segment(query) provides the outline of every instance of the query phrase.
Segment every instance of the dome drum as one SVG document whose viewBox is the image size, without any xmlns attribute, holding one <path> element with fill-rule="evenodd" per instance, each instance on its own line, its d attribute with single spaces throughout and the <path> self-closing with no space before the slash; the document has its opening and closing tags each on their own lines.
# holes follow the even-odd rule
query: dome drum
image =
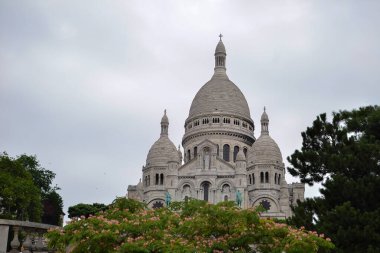
<svg viewBox="0 0 380 253">
<path fill-rule="evenodd" d="M 213 132 L 217 133 L 222 132 L 220 133 L 226 132 L 231 133 L 235 133 L 241 135 L 245 135 L 248 139 L 252 139 L 253 141 L 249 144 L 252 144 L 254 140 L 255 139 L 252 131 L 247 128 L 244 128 L 240 126 L 233 125 L 231 126 L 230 124 L 226 125 L 222 124 L 212 124 L 210 125 L 194 127 L 185 131 L 185 133 L 183 139 L 183 144 L 187 138 L 188 137 L 192 135 L 197 135 L 200 133 L 213 133 Z"/>
<path fill-rule="evenodd" d="M 238 141 L 250 146 L 254 143 L 255 139 L 253 136 L 250 136 L 243 133 L 238 133 L 235 131 L 226 130 L 222 130 L 220 131 L 203 131 L 186 135 L 183 137 L 182 144 L 185 148 L 189 144 L 191 140 L 201 137 L 209 136 L 211 138 L 209 139 L 217 138 L 221 138 L 221 136 L 225 136 L 230 139 Z"/>
</svg>

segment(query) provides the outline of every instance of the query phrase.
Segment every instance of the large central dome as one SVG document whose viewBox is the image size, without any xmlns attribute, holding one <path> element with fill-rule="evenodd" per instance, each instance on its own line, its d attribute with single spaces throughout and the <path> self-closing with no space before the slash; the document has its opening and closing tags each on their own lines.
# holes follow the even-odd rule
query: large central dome
<svg viewBox="0 0 380 253">
<path fill-rule="evenodd" d="M 230 81 L 226 73 L 225 63 L 226 55 L 225 47 L 222 41 L 220 39 L 215 51 L 215 72 L 213 76 L 198 92 L 192 102 L 189 113 L 189 119 L 198 116 L 214 114 L 219 114 L 232 115 L 245 118 L 251 121 L 249 106 L 242 92 L 234 83 Z"/>
<path fill-rule="evenodd" d="M 225 64 L 226 62 L 226 53 L 225 46 L 220 38 L 215 50 L 215 64 L 214 73 L 211 79 L 207 83 L 202 86 L 195 96 L 190 107 L 189 115 L 185 122 L 185 134 L 182 140 L 182 144 L 187 147 L 193 145 L 200 139 L 206 138 L 216 143 L 225 138 L 230 138 L 250 146 L 255 140 L 253 133 L 254 131 L 254 123 L 250 115 L 250 110 L 246 98 L 238 87 L 227 77 Z"/>
<path fill-rule="evenodd" d="M 222 75 L 214 75 L 211 80 L 204 85 L 198 92 L 192 102 L 189 113 L 189 118 L 200 115 L 205 114 L 218 114 L 222 113 L 235 115 L 250 119 L 250 111 L 246 100 L 243 94 L 237 86 L 227 78 L 229 77 L 226 74 Z"/>
</svg>

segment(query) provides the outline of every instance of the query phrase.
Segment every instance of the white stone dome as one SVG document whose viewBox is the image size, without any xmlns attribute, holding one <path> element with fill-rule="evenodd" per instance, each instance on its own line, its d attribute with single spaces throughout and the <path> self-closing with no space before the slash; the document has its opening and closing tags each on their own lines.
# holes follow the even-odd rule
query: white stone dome
<svg viewBox="0 0 380 253">
<path fill-rule="evenodd" d="M 226 74 L 220 74 L 218 75 L 214 75 L 211 80 L 204 85 L 198 92 L 192 102 L 189 113 L 189 118 L 200 115 L 211 114 L 230 114 L 240 116 L 245 118 L 251 120 L 249 107 L 244 95 L 240 90 L 234 83 L 229 80 Z"/>
<path fill-rule="evenodd" d="M 169 136 L 161 136 L 152 146 L 149 151 L 147 157 L 146 162 L 146 166 L 154 166 L 167 165 L 168 162 L 179 162 L 179 157 L 177 149 L 173 142 L 167 137 Z"/>
<path fill-rule="evenodd" d="M 166 114 L 166 109 L 163 116 L 161 120 L 161 132 L 160 137 L 151 147 L 148 153 L 146 161 L 146 166 L 166 166 L 168 162 L 180 162 L 179 154 L 177 149 L 173 142 L 169 139 L 168 134 L 169 120 Z"/>
<path fill-rule="evenodd" d="M 196 116 L 211 114 L 219 114 L 234 115 L 246 118 L 247 120 L 252 121 L 248 104 L 241 90 L 231 81 L 229 79 L 226 73 L 225 62 L 226 64 L 226 52 L 225 47 L 221 39 L 220 39 L 215 50 L 215 72 L 211 80 L 201 87 L 194 98 L 191 105 L 189 113 L 189 118 Z"/>
<path fill-rule="evenodd" d="M 248 154 L 248 163 L 249 165 L 256 164 L 282 164 L 282 155 L 280 150 L 276 142 L 268 135 L 261 135 L 252 146 L 251 150 Z"/>
<path fill-rule="evenodd" d="M 276 142 L 270 137 L 269 132 L 269 118 L 266 112 L 264 106 L 264 111 L 261 117 L 261 133 L 260 137 L 256 140 L 252 146 L 251 150 L 248 155 L 248 165 L 259 164 L 282 164 L 282 155 L 280 150 Z"/>
</svg>

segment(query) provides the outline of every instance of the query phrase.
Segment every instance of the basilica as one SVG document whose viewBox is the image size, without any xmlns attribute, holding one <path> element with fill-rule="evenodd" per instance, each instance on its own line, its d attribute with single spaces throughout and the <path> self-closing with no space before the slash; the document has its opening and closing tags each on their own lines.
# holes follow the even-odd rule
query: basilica
<svg viewBox="0 0 380 253">
<path fill-rule="evenodd" d="M 160 123 L 161 127 L 160 137 L 151 147 L 147 155 L 146 163 L 142 170 L 142 180 L 136 185 L 128 185 L 128 197 L 142 201 L 152 208 L 162 207 L 168 203 L 168 198 L 172 201 L 185 201 L 189 198 L 201 199 L 213 203 L 224 201 L 235 201 L 243 208 L 247 208 L 261 205 L 267 210 L 261 215 L 283 219 L 292 215 L 291 206 L 298 200 L 304 201 L 304 184 L 298 183 L 287 184 L 285 177 L 285 167 L 280 149 L 269 133 L 269 118 L 265 108 L 260 118 L 261 132 L 257 140 L 254 135 L 255 125 L 251 117 L 249 107 L 244 95 L 240 90 L 228 77 L 226 71 L 226 50 L 220 36 L 215 52 L 215 64 L 214 73 L 210 80 L 202 86 L 193 99 L 188 116 L 184 124 L 185 132 L 182 139 L 183 155 L 180 149 L 175 146 L 169 137 L 169 119 L 165 111 Z"/>
</svg>

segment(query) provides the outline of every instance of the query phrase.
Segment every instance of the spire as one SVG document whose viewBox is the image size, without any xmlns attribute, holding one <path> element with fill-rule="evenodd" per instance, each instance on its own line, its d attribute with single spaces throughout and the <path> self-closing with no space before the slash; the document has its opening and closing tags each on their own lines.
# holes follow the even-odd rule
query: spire
<svg viewBox="0 0 380 253">
<path fill-rule="evenodd" d="M 266 108 L 264 106 L 264 111 L 261 117 L 261 134 L 264 135 L 268 135 L 269 133 L 269 118 L 266 112 Z"/>
<path fill-rule="evenodd" d="M 225 47 L 222 40 L 223 35 L 221 33 L 219 36 L 220 39 L 216 47 L 214 57 L 215 55 L 215 69 L 214 67 L 215 72 L 221 72 L 219 71 L 225 72 L 226 68 L 225 69 L 226 53 Z"/>
<path fill-rule="evenodd" d="M 168 118 L 166 114 L 166 108 L 164 111 L 164 114 L 161 120 L 161 136 L 168 136 L 168 132 L 169 122 Z"/>
</svg>

